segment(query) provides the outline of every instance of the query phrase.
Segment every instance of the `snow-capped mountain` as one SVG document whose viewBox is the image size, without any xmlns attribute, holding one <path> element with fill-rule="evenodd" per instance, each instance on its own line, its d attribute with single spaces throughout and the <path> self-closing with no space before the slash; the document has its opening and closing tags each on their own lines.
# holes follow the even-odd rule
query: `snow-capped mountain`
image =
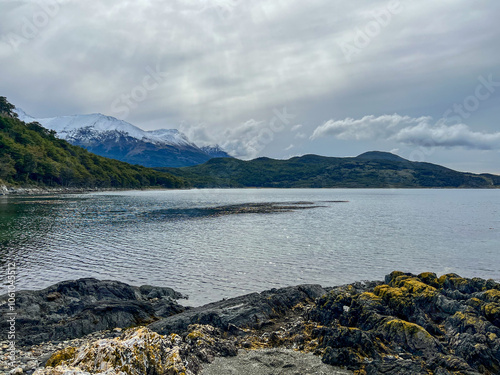
<svg viewBox="0 0 500 375">
<path fill-rule="evenodd" d="M 204 150 L 193 143 L 182 133 L 175 129 L 161 129 L 150 131 L 145 131 L 125 121 L 101 114 L 76 115 L 47 118 L 35 118 L 25 113 L 22 109 L 16 108 L 19 119 L 25 122 L 38 122 L 44 127 L 55 131 L 59 137 L 75 145 L 81 146 L 96 154 L 134 164 L 138 164 L 150 167 L 179 167 L 200 164 L 214 157 L 231 157 L 217 146 L 209 146 Z"/>
<path fill-rule="evenodd" d="M 218 145 L 213 145 L 215 146 L 206 146 L 200 147 L 200 149 L 213 158 L 228 157 L 232 157 Z"/>
<path fill-rule="evenodd" d="M 140 140 L 154 143 L 176 145 L 188 145 L 196 147 L 184 134 L 175 129 L 162 129 L 150 131 L 145 131 L 125 121 L 98 113 L 92 114 L 64 116 L 49 118 L 33 118 L 20 109 L 16 109 L 20 120 L 27 122 L 38 121 L 43 127 L 56 131 L 60 138 L 68 140 L 75 139 L 93 141 L 95 138 L 113 131 L 119 132 Z"/>
</svg>

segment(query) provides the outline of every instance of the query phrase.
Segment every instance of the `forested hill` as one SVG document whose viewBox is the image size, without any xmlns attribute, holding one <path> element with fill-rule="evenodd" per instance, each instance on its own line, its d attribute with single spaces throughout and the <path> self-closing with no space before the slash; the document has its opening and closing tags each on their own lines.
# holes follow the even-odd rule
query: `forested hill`
<svg viewBox="0 0 500 375">
<path fill-rule="evenodd" d="M 166 173 L 98 156 L 91 153 L 80 147 L 74 146 L 63 140 L 56 138 L 54 132 L 46 129 L 34 122 L 27 124 L 19 120 L 13 111 L 15 107 L 7 101 L 5 97 L 0 97 L 0 184 L 23 185 L 105 188 L 136 188 L 156 186 L 170 188 L 185 187 L 182 179 Z"/>
<path fill-rule="evenodd" d="M 198 187 L 254 187 L 309 188 L 333 187 L 346 188 L 500 188 L 500 175 L 463 173 L 434 164 L 409 161 L 393 154 L 381 152 L 370 152 L 354 157 L 339 158 L 310 155 L 283 160 L 260 158 L 249 161 L 244 161 L 232 158 L 214 158 L 204 164 L 182 168 L 159 168 L 155 170 L 98 156 L 56 137 L 55 133 L 34 122 L 27 124 L 19 120 L 13 111 L 14 107 L 4 97 L 0 97 L 0 184 L 77 187 L 82 188 L 130 188 L 153 187 L 179 188 L 191 186 Z"/>
<path fill-rule="evenodd" d="M 286 160 L 278 160 L 266 158 L 260 158 L 248 161 L 224 158 L 213 159 L 201 165 L 181 168 L 163 168 L 159 169 L 184 178 L 192 185 L 198 187 L 267 187 L 290 188 L 496 188 L 500 187 L 500 176 L 488 174 L 475 174 L 458 172 L 445 167 L 429 163 L 413 162 L 390 153 L 373 151 L 354 157 L 337 158 L 312 155 L 307 155 Z"/>
</svg>

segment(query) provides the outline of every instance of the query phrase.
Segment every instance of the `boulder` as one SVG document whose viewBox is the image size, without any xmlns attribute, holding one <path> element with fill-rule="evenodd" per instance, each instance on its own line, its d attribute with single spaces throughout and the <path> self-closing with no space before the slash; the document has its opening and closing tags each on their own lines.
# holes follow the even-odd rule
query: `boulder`
<svg viewBox="0 0 500 375">
<path fill-rule="evenodd" d="M 190 324 L 207 324 L 225 331 L 237 331 L 242 328 L 251 328 L 258 329 L 272 324 L 272 320 L 293 312 L 293 308 L 304 302 L 312 302 L 327 291 L 318 285 L 302 285 L 298 286 L 267 290 L 261 293 L 254 293 L 213 303 L 188 310 L 179 314 L 152 323 L 148 327 L 152 330 L 161 334 L 177 333 L 184 332 Z"/>
<path fill-rule="evenodd" d="M 145 327 L 134 328 L 126 330 L 120 337 L 113 339 L 104 339 L 75 348 L 66 348 L 54 354 L 48 361 L 45 369 L 36 370 L 34 375 L 50 375 L 63 374 L 69 369 L 77 374 L 102 374 L 110 375 L 115 374 L 138 375 L 191 375 L 199 373 L 203 364 L 213 361 L 216 356 L 235 356 L 237 351 L 233 343 L 223 338 L 220 330 L 210 326 L 193 325 L 189 327 L 186 333 L 182 336 L 175 334 L 164 336 L 158 334 Z"/>
<path fill-rule="evenodd" d="M 147 324 L 159 319 L 184 311 L 186 309 L 175 301 L 183 295 L 170 288 L 153 287 L 149 286 L 136 287 L 116 281 L 102 281 L 92 278 L 83 279 L 61 282 L 44 289 L 35 291 L 20 291 L 16 293 L 15 310 L 16 314 L 16 337 L 18 345 L 32 345 L 48 341 L 60 341 L 80 337 L 93 332 L 111 329 L 118 327 L 123 328 Z M 1 295 L 0 300 L 0 307 L 8 305 L 8 295 Z M 0 324 L 2 330 L 7 331 L 7 322 L 5 318 Z"/>
</svg>

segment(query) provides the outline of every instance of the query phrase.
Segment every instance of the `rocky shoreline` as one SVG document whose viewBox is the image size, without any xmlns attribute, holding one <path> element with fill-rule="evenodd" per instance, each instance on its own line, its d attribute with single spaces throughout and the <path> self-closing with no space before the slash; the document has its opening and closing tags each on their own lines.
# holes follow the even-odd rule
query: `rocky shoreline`
<svg viewBox="0 0 500 375">
<path fill-rule="evenodd" d="M 161 187 L 153 187 L 131 188 L 133 187 L 125 188 L 115 188 L 107 187 L 109 188 L 91 187 L 48 187 L 22 186 L 0 185 L 0 196 L 43 196 L 57 194 L 80 194 L 100 192 L 115 191 L 147 190 L 172 190 L 172 189 Z M 178 188 L 174 190 L 183 190 Z"/>
<path fill-rule="evenodd" d="M 94 374 L 242 374 L 248 366 L 259 370 L 254 374 L 301 374 L 305 373 L 362 374 L 498 374 L 500 370 L 500 284 L 491 280 L 467 279 L 451 273 L 440 277 L 432 273 L 413 275 L 394 271 L 382 281 L 362 282 L 331 288 L 323 288 L 318 285 L 303 285 L 255 293 L 194 308 L 184 307 L 176 301 L 183 296 L 171 289 L 147 286 L 133 287 L 119 282 L 84 279 L 59 283 L 43 290 L 18 292 L 16 301 L 17 369 L 7 366 L 8 342 L 1 342 L 0 373 L 23 373 L 39 375 Z M 5 309 L 8 300 L 6 295 L 0 297 L 0 306 Z M 2 322 L 2 332 L 6 332 L 6 322 Z"/>
<path fill-rule="evenodd" d="M 61 194 L 79 194 L 93 192 L 105 191 L 126 190 L 130 190 L 130 189 L 94 188 L 87 188 L 65 187 L 43 187 L 27 186 L 23 187 L 15 186 L 0 185 L 0 196 L 15 195 L 32 195 L 36 196 L 38 195 Z"/>
</svg>

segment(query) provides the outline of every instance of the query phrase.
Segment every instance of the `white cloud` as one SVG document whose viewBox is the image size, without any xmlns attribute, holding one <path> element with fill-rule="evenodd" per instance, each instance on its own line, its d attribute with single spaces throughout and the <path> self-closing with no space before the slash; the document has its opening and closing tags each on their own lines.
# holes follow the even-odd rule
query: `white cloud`
<svg viewBox="0 0 500 375">
<path fill-rule="evenodd" d="M 310 139 L 315 139 L 327 135 L 332 135 L 340 139 L 353 139 L 358 140 L 384 138 L 392 134 L 398 130 L 400 125 L 406 125 L 417 124 L 421 122 L 431 120 L 427 117 L 413 118 L 406 116 L 395 115 L 385 115 L 377 117 L 372 115 L 366 116 L 360 119 L 347 118 L 343 120 L 330 120 L 315 129 Z"/>
<path fill-rule="evenodd" d="M 271 128 L 267 122 L 252 119 L 245 122 L 226 129 L 214 128 L 206 124 L 192 125 L 189 126 L 183 125 L 179 129 L 186 134 L 191 141 L 200 146 L 219 144 L 228 153 L 233 156 L 244 159 L 251 159 L 257 157 L 267 145 L 273 141 L 276 133 Z"/>
<path fill-rule="evenodd" d="M 460 124 L 449 126 L 443 123 L 438 123 L 433 125 L 428 123 L 422 123 L 415 126 L 403 128 L 396 134 L 392 138 L 401 143 L 417 145 L 427 147 L 462 147 L 470 149 L 491 150 L 500 149 L 500 132 L 492 133 L 487 133 L 474 131 L 464 124 Z"/>
<path fill-rule="evenodd" d="M 291 129 L 292 132 L 295 132 L 302 128 L 304 126 L 301 124 L 296 124 L 298 125 L 294 125 Z"/>
<path fill-rule="evenodd" d="M 303 139 L 307 138 L 307 135 L 305 133 L 299 132 L 295 134 L 294 138 L 299 139 Z"/>
<path fill-rule="evenodd" d="M 213 131 L 209 125 L 205 123 L 203 123 L 196 125 L 189 125 L 181 124 L 178 129 L 185 134 L 188 138 L 188 139 L 196 144 L 201 147 L 204 146 L 209 146 L 217 144 L 217 140 L 214 136 Z"/>
<path fill-rule="evenodd" d="M 326 136 L 332 136 L 344 140 L 392 140 L 400 143 L 428 147 L 462 147 L 470 149 L 491 150 L 500 148 L 500 132 L 489 133 L 474 131 L 464 124 L 448 125 L 441 120 L 433 124 L 432 117 L 423 117 L 415 118 L 394 114 L 376 117 L 372 115 L 359 119 L 347 118 L 343 120 L 330 120 L 317 127 L 310 138 L 315 139 Z"/>
<path fill-rule="evenodd" d="M 123 95 L 130 95 L 132 90 L 141 83 L 148 67 L 154 68 L 160 62 L 163 81 L 142 100 L 134 105 L 127 121 L 138 123 L 155 119 L 187 120 L 192 123 L 204 121 L 229 126 L 238 121 L 267 113 L 271 107 L 281 107 L 292 101 L 327 92 L 339 76 L 340 72 L 333 68 L 337 52 L 324 48 L 322 42 L 332 43 L 334 33 L 324 33 L 320 41 L 317 34 L 309 25 L 322 25 L 325 21 L 315 11 L 316 7 L 296 0 L 269 2 L 261 0 L 249 3 L 238 0 L 175 0 L 166 3 L 159 0 L 143 1 L 124 0 L 116 4 L 90 0 L 84 3 L 72 0 L 64 2 L 59 11 L 38 34 L 20 47 L 18 54 L 2 38 L 12 31 L 21 35 L 24 17 L 31 18 L 42 9 L 35 2 L 0 13 L 0 63 L 6 67 L 0 79 L 0 85 L 12 87 L 14 92 L 22 92 L 24 103 L 18 103 L 38 116 L 57 115 L 63 113 L 43 113 L 48 106 L 70 107 L 69 113 L 101 112 L 123 118 L 117 113 L 110 113 L 111 104 Z M 29 82 L 32 89 L 27 92 L 19 87 Z M 39 97 L 45 97 L 46 104 L 39 104 Z M 100 14 L 100 21 L 96 22 L 94 14 Z M 295 30 L 297 34 L 282 31 Z"/>
</svg>

